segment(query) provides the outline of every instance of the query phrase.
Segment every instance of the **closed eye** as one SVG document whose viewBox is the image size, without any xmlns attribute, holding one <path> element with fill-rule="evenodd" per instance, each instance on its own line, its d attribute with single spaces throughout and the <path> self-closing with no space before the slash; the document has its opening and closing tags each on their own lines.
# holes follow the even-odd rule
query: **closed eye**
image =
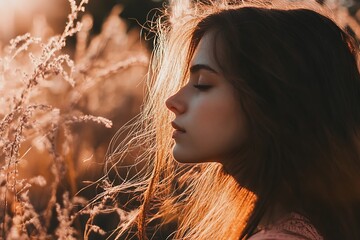
<svg viewBox="0 0 360 240">
<path fill-rule="evenodd" d="M 194 84 L 193 87 L 199 90 L 200 90 L 204 91 L 209 89 L 213 86 L 210 85 L 198 84 Z"/>
</svg>

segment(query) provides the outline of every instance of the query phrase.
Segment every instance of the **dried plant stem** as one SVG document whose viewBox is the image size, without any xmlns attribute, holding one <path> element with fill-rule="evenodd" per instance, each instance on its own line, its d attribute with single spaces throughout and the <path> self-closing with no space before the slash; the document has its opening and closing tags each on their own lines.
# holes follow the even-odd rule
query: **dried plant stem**
<svg viewBox="0 0 360 240">
<path fill-rule="evenodd" d="M 51 59 L 55 56 L 55 53 L 62 49 L 66 45 L 66 41 L 67 37 L 71 36 L 80 30 L 81 26 L 79 23 L 75 25 L 76 20 L 79 12 L 84 11 L 84 5 L 88 3 L 88 0 L 82 0 L 77 7 L 75 0 L 69 0 L 71 8 L 71 14 L 69 14 L 67 23 L 65 29 L 60 37 L 51 39 L 47 47 L 48 51 L 45 51 L 41 57 L 42 62 L 37 66 L 36 66 L 34 71 L 32 75 L 28 80 L 27 85 L 23 91 L 20 98 L 15 105 L 14 110 L 21 106 L 28 95 L 31 89 L 38 84 L 37 78 L 44 77 L 44 73 L 46 73 L 49 68 L 49 64 L 51 63 Z"/>
<path fill-rule="evenodd" d="M 57 152 L 55 144 L 56 134 L 58 130 L 58 126 L 57 124 L 53 124 L 52 129 L 49 135 L 48 136 L 48 142 L 50 143 L 50 147 L 49 152 L 52 156 L 54 160 L 51 168 L 54 178 L 53 182 L 51 184 L 51 190 L 50 199 L 47 205 L 44 215 L 45 215 L 46 223 L 46 227 L 48 227 L 50 223 L 50 221 L 52 214 L 52 210 L 55 205 L 57 201 L 56 196 L 57 189 L 60 182 L 61 176 L 60 178 L 61 171 L 59 167 L 61 161 L 61 157 Z"/>
<path fill-rule="evenodd" d="M 9 183 L 11 183 L 10 187 L 14 196 L 13 203 L 16 205 L 18 201 L 17 190 L 18 159 L 19 153 L 19 149 L 22 139 L 23 130 L 25 125 L 26 124 L 31 113 L 29 109 L 23 113 L 20 119 L 20 121 L 19 125 L 16 130 L 15 135 L 14 142 L 11 143 L 10 152 L 10 157 L 9 155 L 7 159 L 6 174 L 6 184 L 5 188 L 4 209 L 4 216 L 6 216 L 6 212 L 8 207 L 8 202 L 7 195 L 9 187 Z M 3 236 L 5 236 L 5 228 L 6 223 L 4 218 Z"/>
<path fill-rule="evenodd" d="M 66 163 L 67 167 L 67 178 L 69 182 L 70 186 L 71 197 L 72 195 L 73 197 L 76 193 L 78 191 L 76 185 L 77 187 L 76 181 L 77 183 L 77 176 L 73 159 L 72 158 L 72 152 L 70 151 L 68 155 L 65 158 Z"/>
</svg>

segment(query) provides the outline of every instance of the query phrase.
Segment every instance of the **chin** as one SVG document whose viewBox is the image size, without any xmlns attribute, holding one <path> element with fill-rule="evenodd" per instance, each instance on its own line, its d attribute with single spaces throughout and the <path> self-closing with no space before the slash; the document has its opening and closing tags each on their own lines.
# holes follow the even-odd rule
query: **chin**
<svg viewBox="0 0 360 240">
<path fill-rule="evenodd" d="M 178 154 L 174 152 L 173 155 L 174 158 L 176 162 L 186 164 L 197 164 L 204 163 L 215 162 L 217 161 L 209 160 L 203 160 L 207 158 L 194 158 L 192 155 L 192 157 L 181 154 Z"/>
<path fill-rule="evenodd" d="M 173 149 L 173 156 L 176 161 L 180 163 L 196 164 L 199 163 L 220 162 L 213 160 L 218 158 L 213 158 L 209 156 L 206 156 L 194 153 L 194 151 L 184 151 L 184 149 L 180 148 L 178 147 L 180 146 L 175 146 Z"/>
<path fill-rule="evenodd" d="M 181 157 L 176 157 L 174 154 L 174 157 L 175 161 L 179 163 L 190 164 L 199 163 L 199 162 L 192 159 Z"/>
<path fill-rule="evenodd" d="M 180 154 L 175 151 L 174 150 L 173 155 L 174 159 L 179 163 L 197 163 L 202 162 L 190 157 L 183 154 Z"/>
</svg>

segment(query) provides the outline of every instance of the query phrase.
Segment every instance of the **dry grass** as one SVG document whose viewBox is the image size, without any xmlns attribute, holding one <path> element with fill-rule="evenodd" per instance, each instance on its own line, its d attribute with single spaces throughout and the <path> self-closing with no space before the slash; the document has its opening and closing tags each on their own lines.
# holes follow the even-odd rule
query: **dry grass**
<svg viewBox="0 0 360 240">
<path fill-rule="evenodd" d="M 79 16 L 84 10 L 87 0 L 77 3 L 73 0 L 69 0 L 71 11 L 62 35 L 48 36 L 33 37 L 31 33 L 16 37 L 1 51 L 0 66 L 0 149 L 0 160 L 1 164 L 0 175 L 0 239 L 81 239 L 85 228 L 79 215 L 79 211 L 95 193 L 78 190 L 85 186 L 84 180 L 96 181 L 102 174 L 103 157 L 108 143 L 118 128 L 137 113 L 142 99 L 142 81 L 145 74 L 148 61 L 148 52 L 140 45 L 137 33 L 133 32 L 127 33 L 125 24 L 118 18 L 121 7 L 115 7 L 103 26 L 102 31 L 99 35 L 92 37 L 89 33 L 92 26 L 92 17 L 84 13 L 79 21 Z M 72 51 L 67 45 L 69 38 L 76 36 L 77 42 L 75 53 L 71 56 L 65 53 Z"/>
</svg>

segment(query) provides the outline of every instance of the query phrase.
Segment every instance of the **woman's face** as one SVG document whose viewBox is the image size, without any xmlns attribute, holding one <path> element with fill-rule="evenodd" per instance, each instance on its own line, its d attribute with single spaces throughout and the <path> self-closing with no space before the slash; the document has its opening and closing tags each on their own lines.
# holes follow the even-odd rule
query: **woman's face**
<svg viewBox="0 0 360 240">
<path fill-rule="evenodd" d="M 173 151 L 174 158 L 178 161 L 184 163 L 219 162 L 224 163 L 229 160 L 243 142 L 246 136 L 246 126 L 245 115 L 235 94 L 235 90 L 231 84 L 224 78 L 214 56 L 214 47 L 213 32 L 208 32 L 201 40 L 192 59 L 190 66 L 190 78 L 187 84 L 166 101 L 166 107 L 175 114 L 175 118 L 172 124 L 174 128 L 173 137 L 175 141 L 175 145 Z"/>
</svg>

